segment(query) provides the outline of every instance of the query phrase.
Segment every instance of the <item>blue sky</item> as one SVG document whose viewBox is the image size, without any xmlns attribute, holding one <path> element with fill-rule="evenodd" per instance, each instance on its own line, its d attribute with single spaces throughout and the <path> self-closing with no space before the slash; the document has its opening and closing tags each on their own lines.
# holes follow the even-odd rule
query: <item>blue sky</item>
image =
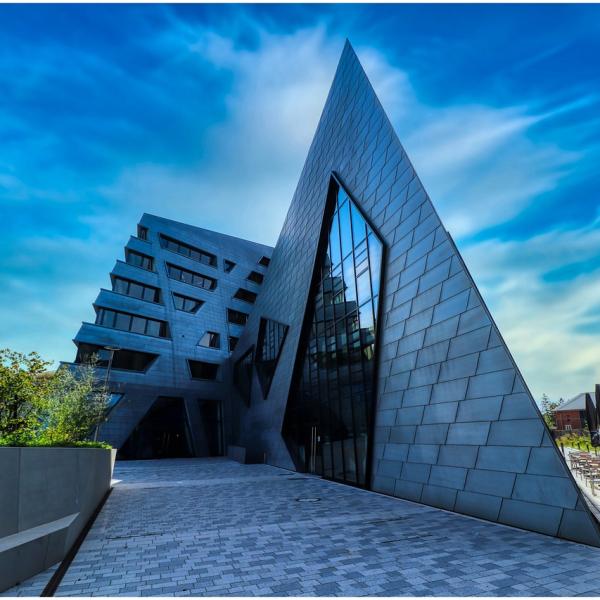
<svg viewBox="0 0 600 600">
<path fill-rule="evenodd" d="M 593 5 L 96 5 L 1 5 L 0 10 L 0 276 L 0 345 L 26 351 L 36 349 L 53 361 L 73 359 L 72 338 L 82 321 L 94 318 L 91 305 L 143 211 L 271 244 L 276 242 L 346 37 L 352 42 L 444 222 L 456 240 L 535 396 L 570 397 L 600 382 L 600 9 Z"/>
</svg>

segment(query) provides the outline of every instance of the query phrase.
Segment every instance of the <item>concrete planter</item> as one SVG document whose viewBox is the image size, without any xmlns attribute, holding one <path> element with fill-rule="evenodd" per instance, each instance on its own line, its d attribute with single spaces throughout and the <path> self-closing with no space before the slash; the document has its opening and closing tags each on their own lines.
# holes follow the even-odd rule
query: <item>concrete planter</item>
<svg viewBox="0 0 600 600">
<path fill-rule="evenodd" d="M 91 448 L 0 448 L 0 592 L 42 571 L 63 559 L 110 487 L 116 451 Z"/>
</svg>

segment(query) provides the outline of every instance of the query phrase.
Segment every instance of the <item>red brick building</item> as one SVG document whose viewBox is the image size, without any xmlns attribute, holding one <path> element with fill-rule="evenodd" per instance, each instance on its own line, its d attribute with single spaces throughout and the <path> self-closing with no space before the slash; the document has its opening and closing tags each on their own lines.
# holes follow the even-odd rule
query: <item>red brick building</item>
<svg viewBox="0 0 600 600">
<path fill-rule="evenodd" d="M 581 393 L 557 408 L 554 412 L 557 430 L 578 432 L 579 433 L 587 427 L 587 423 L 585 413 L 585 393 Z M 593 402 L 593 394 L 592 399 Z"/>
</svg>

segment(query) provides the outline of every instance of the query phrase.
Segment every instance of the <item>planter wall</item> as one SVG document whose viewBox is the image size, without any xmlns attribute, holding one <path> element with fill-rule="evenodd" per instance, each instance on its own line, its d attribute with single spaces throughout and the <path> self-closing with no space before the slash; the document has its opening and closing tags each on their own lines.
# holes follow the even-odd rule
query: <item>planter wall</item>
<svg viewBox="0 0 600 600">
<path fill-rule="evenodd" d="M 116 451 L 112 450 L 85 448 L 0 448 L 0 592 L 46 569 L 64 558 L 102 499 L 109 489 Z"/>
</svg>

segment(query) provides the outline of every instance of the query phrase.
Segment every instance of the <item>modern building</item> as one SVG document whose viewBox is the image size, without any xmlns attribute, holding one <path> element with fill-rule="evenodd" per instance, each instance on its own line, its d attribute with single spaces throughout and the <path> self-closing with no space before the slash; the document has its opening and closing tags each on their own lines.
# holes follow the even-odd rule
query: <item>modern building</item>
<svg viewBox="0 0 600 600">
<path fill-rule="evenodd" d="M 137 227 L 137 235 L 130 238 L 125 247 L 123 261 L 118 260 L 110 274 L 110 289 L 102 289 L 94 303 L 95 323 L 83 323 L 74 341 L 77 346 L 76 362 L 86 361 L 95 353 L 102 375 L 108 378 L 111 395 L 111 407 L 107 422 L 100 428 L 99 437 L 119 448 L 120 458 L 143 458 L 222 455 L 224 451 L 224 417 L 228 383 L 227 360 L 237 343 L 264 279 L 272 251 L 270 247 L 150 215 L 144 213 Z"/>
<path fill-rule="evenodd" d="M 560 431 L 580 433 L 588 427 L 586 415 L 586 393 L 581 393 L 558 407 L 553 411 L 556 423 L 556 429 Z M 594 394 L 589 393 L 590 397 L 594 403 Z"/>
<path fill-rule="evenodd" d="M 207 246 L 202 238 L 194 238 L 194 228 L 164 230 L 146 215 L 141 223 L 151 237 L 150 242 L 133 238 L 128 246 L 156 265 L 160 275 L 149 277 L 163 294 L 172 287 L 164 262 L 209 275 L 203 264 L 194 269 L 188 257 L 177 260 L 157 242 L 161 233 L 235 263 L 244 265 L 237 273 L 212 275 L 223 295 L 203 289 L 201 297 L 190 293 L 190 284 L 180 280 L 171 290 L 203 301 L 212 294 L 222 303 L 213 305 L 219 317 L 201 327 L 202 315 L 177 322 L 175 310 L 144 314 L 161 319 L 172 340 L 148 339 L 168 347 L 184 335 L 190 340 L 165 360 L 164 387 L 129 409 L 122 399 L 107 427 L 124 438 L 158 397 L 186 397 L 186 405 L 198 406 L 197 398 L 217 399 L 222 394 L 225 445 L 243 447 L 248 461 L 259 461 L 492 521 L 600 546 L 600 530 L 549 433 L 544 420 L 458 251 L 415 172 L 351 46 L 347 42 L 263 284 L 252 288 L 246 281 L 250 271 L 260 272 L 260 256 L 270 257 L 270 249 L 246 244 L 234 255 L 226 245 Z M 223 379 L 206 393 L 186 369 L 187 359 L 210 362 L 211 350 L 197 348 L 197 340 L 209 329 L 226 336 L 224 315 L 227 308 L 244 311 L 235 296 L 238 288 L 257 293 L 230 359 L 225 349 L 217 369 Z M 140 349 L 124 344 L 132 333 L 116 334 L 102 322 L 84 327 L 75 341 Z M 101 293 L 102 307 L 121 306 L 106 303 L 115 293 Z M 144 351 L 159 355 L 159 347 L 144 344 Z M 151 368 L 137 379 L 150 382 Z"/>
</svg>

